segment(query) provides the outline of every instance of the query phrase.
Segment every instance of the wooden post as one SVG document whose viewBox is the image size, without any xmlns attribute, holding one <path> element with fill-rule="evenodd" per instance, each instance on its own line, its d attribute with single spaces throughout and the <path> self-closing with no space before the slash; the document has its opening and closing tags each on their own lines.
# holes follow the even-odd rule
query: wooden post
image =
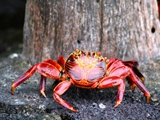
<svg viewBox="0 0 160 120">
<path fill-rule="evenodd" d="M 160 24 L 158 18 L 158 9 L 156 0 L 125 0 L 127 1 L 121 0 L 117 1 L 109 0 L 66 0 L 48 0 L 50 1 L 42 0 L 28 0 L 26 6 L 26 11 L 24 29 L 24 34 L 23 55 L 32 63 L 36 63 L 48 58 L 57 59 L 59 55 L 64 55 L 66 58 L 75 48 L 96 51 L 100 51 L 103 56 L 112 57 L 128 60 L 128 59 L 145 60 L 155 57 L 160 55 Z"/>
</svg>

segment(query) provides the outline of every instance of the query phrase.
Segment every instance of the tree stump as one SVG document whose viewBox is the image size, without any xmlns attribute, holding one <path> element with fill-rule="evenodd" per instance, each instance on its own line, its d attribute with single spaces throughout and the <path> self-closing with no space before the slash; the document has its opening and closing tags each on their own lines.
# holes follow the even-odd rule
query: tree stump
<svg viewBox="0 0 160 120">
<path fill-rule="evenodd" d="M 48 0 L 50 1 L 42 0 L 28 0 L 26 5 L 25 24 L 24 22 L 23 54 L 27 60 L 28 60 L 33 64 L 41 61 L 48 58 L 57 59 L 61 55 L 67 57 L 71 52 L 77 48 L 86 50 L 95 51 L 100 51 L 103 56 L 110 57 L 114 57 L 125 60 L 133 59 L 138 60 L 147 60 L 160 55 L 160 24 L 158 18 L 158 8 L 156 0 L 90 0 L 66 0 Z"/>
</svg>

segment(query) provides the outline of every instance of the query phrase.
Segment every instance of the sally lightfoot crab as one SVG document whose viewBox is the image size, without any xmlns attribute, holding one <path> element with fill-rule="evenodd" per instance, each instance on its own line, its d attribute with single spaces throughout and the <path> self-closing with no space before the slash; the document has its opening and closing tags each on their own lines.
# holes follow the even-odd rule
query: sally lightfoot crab
<svg viewBox="0 0 160 120">
<path fill-rule="evenodd" d="M 137 66 L 138 65 L 137 61 L 133 60 L 129 61 L 124 61 L 113 58 L 108 59 L 101 56 L 99 52 L 89 52 L 76 49 L 73 53 L 70 54 L 66 60 L 65 60 L 63 56 L 60 56 L 57 61 L 57 62 L 53 60 L 49 59 L 34 65 L 26 72 L 12 83 L 11 89 L 11 93 L 14 94 L 14 90 L 15 88 L 26 80 L 33 75 L 36 70 L 41 75 L 40 86 L 40 93 L 45 97 L 46 97 L 45 90 L 46 82 L 46 78 L 50 78 L 59 81 L 58 85 L 54 88 L 53 92 L 53 96 L 55 100 L 56 101 L 60 104 L 69 109 L 75 112 L 77 112 L 78 111 L 74 108 L 67 102 L 61 98 L 61 95 L 65 93 L 72 85 L 78 87 L 83 88 L 96 89 L 94 88 L 101 89 L 108 88 L 116 86 L 118 86 L 118 90 L 115 107 L 117 107 L 122 101 L 125 89 L 125 83 L 124 79 L 126 78 L 132 89 L 133 92 L 136 86 L 143 92 L 147 99 L 147 103 L 151 102 L 150 101 L 150 94 L 148 90 L 144 85 L 144 77 L 138 69 Z"/>
</svg>

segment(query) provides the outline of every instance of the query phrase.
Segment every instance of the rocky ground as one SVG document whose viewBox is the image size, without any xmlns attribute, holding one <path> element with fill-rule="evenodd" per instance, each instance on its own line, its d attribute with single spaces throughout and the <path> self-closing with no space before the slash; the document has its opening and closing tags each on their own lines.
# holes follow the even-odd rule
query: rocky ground
<svg viewBox="0 0 160 120">
<path fill-rule="evenodd" d="M 45 98 L 39 94 L 39 80 L 40 76 L 36 73 L 28 80 L 16 88 L 15 94 L 11 96 L 10 91 L 12 82 L 20 75 L 26 71 L 31 65 L 25 61 L 21 59 L 20 54 L 11 54 L 9 57 L 0 59 L 0 120 L 23 120 L 21 119 L 29 120 L 160 120 L 160 56 L 154 59 L 146 62 L 146 61 L 140 63 L 139 68 L 142 72 L 146 78 L 145 85 L 149 90 L 151 94 L 151 103 L 147 105 L 145 97 L 137 87 L 134 93 L 132 93 L 129 86 L 127 84 L 126 90 L 124 94 L 124 99 L 122 103 L 119 107 L 115 108 L 113 107 L 116 100 L 117 88 L 106 89 L 100 90 L 89 90 L 72 87 L 65 93 L 62 97 L 80 112 L 76 113 L 70 111 L 60 105 L 56 103 L 52 97 L 52 85 L 54 81 L 49 79 L 48 78 L 47 83 L 46 90 L 47 98 Z"/>
</svg>

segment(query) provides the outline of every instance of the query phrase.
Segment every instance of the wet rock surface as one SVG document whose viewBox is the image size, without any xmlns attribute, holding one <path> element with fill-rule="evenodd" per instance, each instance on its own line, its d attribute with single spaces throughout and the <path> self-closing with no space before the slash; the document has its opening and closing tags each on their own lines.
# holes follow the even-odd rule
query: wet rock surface
<svg viewBox="0 0 160 120">
<path fill-rule="evenodd" d="M 0 59 L 0 119 L 5 120 L 19 120 L 23 119 L 32 120 L 52 120 L 50 119 L 57 120 L 160 120 L 160 56 L 154 59 L 149 61 L 140 63 L 139 68 L 145 77 L 146 78 L 145 85 L 149 90 L 151 94 L 151 100 L 150 104 L 146 104 L 146 99 L 142 92 L 137 88 L 133 94 L 130 89 L 127 83 L 126 90 L 124 94 L 124 98 L 123 101 L 119 107 L 115 108 L 114 107 L 116 99 L 117 87 L 112 88 L 108 89 L 98 90 L 94 89 L 92 90 L 76 88 L 77 87 L 71 87 L 62 97 L 67 101 L 75 108 L 80 112 L 75 113 L 63 107 L 56 102 L 54 100 L 52 96 L 53 92 L 52 87 L 54 80 L 48 79 L 47 80 L 46 92 L 47 98 L 45 98 L 39 94 L 39 88 L 40 76 L 37 72 L 29 79 L 15 89 L 15 94 L 11 95 L 10 91 L 12 82 L 19 76 L 25 72 L 31 65 L 25 61 L 21 59 L 20 55 L 16 54 L 12 54 L 7 58 Z"/>
</svg>

